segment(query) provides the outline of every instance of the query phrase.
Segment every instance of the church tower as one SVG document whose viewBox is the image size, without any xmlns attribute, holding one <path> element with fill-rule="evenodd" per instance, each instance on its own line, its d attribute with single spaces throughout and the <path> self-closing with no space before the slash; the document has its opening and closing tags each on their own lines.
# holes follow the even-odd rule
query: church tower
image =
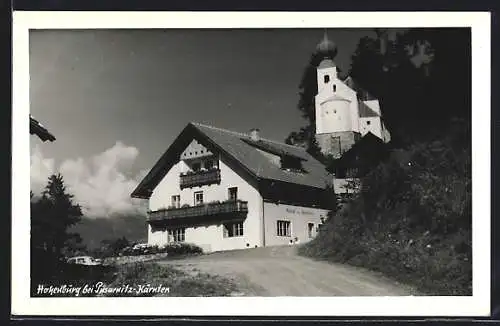
<svg viewBox="0 0 500 326">
<path fill-rule="evenodd" d="M 318 93 L 315 97 L 315 111 L 316 139 L 323 154 L 327 155 L 331 155 L 335 158 L 339 158 L 344 152 L 351 148 L 353 144 L 359 140 L 361 136 L 359 121 L 359 112 L 358 101 L 356 92 L 339 79 L 337 72 L 337 68 L 333 60 L 337 53 L 337 48 L 335 44 L 329 40 L 325 31 L 324 39 L 318 44 L 316 50 L 317 54 L 323 58 L 317 68 L 317 79 Z"/>
</svg>

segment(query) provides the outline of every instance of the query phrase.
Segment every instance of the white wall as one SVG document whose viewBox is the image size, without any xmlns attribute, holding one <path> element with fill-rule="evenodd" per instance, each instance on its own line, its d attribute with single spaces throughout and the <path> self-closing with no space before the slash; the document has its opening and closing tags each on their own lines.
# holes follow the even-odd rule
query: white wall
<svg viewBox="0 0 500 326">
<path fill-rule="evenodd" d="M 214 184 L 198 187 L 181 189 L 179 184 L 180 180 L 179 176 L 185 162 L 181 161 L 174 165 L 154 190 L 149 202 L 149 210 L 156 210 L 171 206 L 171 195 L 180 195 L 181 205 L 185 204 L 194 205 L 194 192 L 199 191 L 203 191 L 204 197 L 204 202 L 217 201 L 223 201 L 228 199 L 228 188 L 233 187 L 238 187 L 238 198 L 248 202 L 248 212 L 247 217 L 244 222 L 244 233 L 243 237 L 223 238 L 223 228 L 222 224 L 214 224 L 207 227 L 203 226 L 186 228 L 185 239 L 186 242 L 194 243 L 204 248 L 208 248 L 212 251 L 246 248 L 247 242 L 251 247 L 258 246 L 262 246 L 262 198 L 256 188 L 252 181 L 247 181 L 238 173 L 230 169 L 225 160 L 219 161 L 219 167 L 221 171 L 221 185 Z M 167 242 L 167 231 L 161 231 L 151 232 L 150 228 L 148 238 L 148 242 L 152 244 L 162 244 Z M 187 168 L 184 166 L 184 172 Z"/>
<path fill-rule="evenodd" d="M 318 93 L 320 93 L 331 85 L 332 81 L 337 79 L 337 68 L 335 67 L 331 67 L 327 68 L 317 69 L 317 77 Z M 329 83 L 324 83 L 324 75 L 328 75 L 330 80 Z"/>
<path fill-rule="evenodd" d="M 342 131 L 351 131 L 353 127 L 352 120 L 350 116 L 350 103 L 345 100 L 330 100 L 320 105 L 319 113 L 319 117 L 317 125 L 317 134 L 337 132 Z"/>
<path fill-rule="evenodd" d="M 361 129 L 360 127 L 361 136 L 363 136 L 369 132 L 382 139 L 383 138 L 382 133 L 382 125 L 380 117 L 362 117 L 361 119 L 360 117 L 360 121 Z"/>
<path fill-rule="evenodd" d="M 381 114 L 379 101 L 377 100 L 368 100 L 363 102 L 380 116 Z"/>
<path fill-rule="evenodd" d="M 304 207 L 264 202 L 264 215 L 266 246 L 281 245 L 289 244 L 290 240 L 294 240 L 296 236 L 300 243 L 308 242 L 312 239 L 308 237 L 308 223 L 314 223 L 314 231 L 313 238 L 316 234 L 316 228 L 321 222 L 321 216 L 326 219 L 328 211 L 324 209 Z M 291 236 L 289 237 L 277 235 L 277 221 L 280 220 L 291 221 Z"/>
<path fill-rule="evenodd" d="M 350 88 L 340 80 L 336 78 L 332 78 L 329 82 L 325 84 L 322 79 L 318 78 L 318 93 L 315 98 L 316 116 L 316 134 L 346 131 L 352 131 L 359 132 L 359 110 L 356 92 Z M 318 70 L 318 75 L 320 74 L 320 70 Z"/>
<path fill-rule="evenodd" d="M 357 181 L 359 182 L 359 179 L 349 178 L 350 179 L 344 178 L 334 178 L 333 181 L 334 190 L 336 194 L 340 194 L 353 193 L 358 191 L 360 189 L 349 189 L 345 186 L 349 187 L 349 180 L 350 181 Z M 352 187 L 353 185 L 352 183 L 350 186 Z M 358 185 L 359 188 L 359 183 Z"/>
</svg>

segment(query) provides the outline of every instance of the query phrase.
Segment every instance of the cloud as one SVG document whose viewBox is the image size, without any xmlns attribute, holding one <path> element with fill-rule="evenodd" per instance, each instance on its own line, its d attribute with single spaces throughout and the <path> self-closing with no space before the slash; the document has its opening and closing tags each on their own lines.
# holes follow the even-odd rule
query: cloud
<svg viewBox="0 0 500 326">
<path fill-rule="evenodd" d="M 86 159 L 82 158 L 64 160 L 56 170 L 53 159 L 44 158 L 40 148 L 36 147 L 31 156 L 31 186 L 34 193 L 39 193 L 45 185 L 50 174 L 58 171 L 63 176 L 68 192 L 74 195 L 74 200 L 81 205 L 85 215 L 89 217 L 107 217 L 117 214 L 125 214 L 132 213 L 145 214 L 145 201 L 133 199 L 129 196 L 147 171 L 141 171 L 135 176 L 130 177 L 130 171 L 139 153 L 137 148 L 117 142 L 114 146 L 97 155 Z"/>
<path fill-rule="evenodd" d="M 47 181 L 48 176 L 54 173 L 55 169 L 55 163 L 54 159 L 44 158 L 40 148 L 38 144 L 34 149 L 31 155 L 30 160 L 31 186 L 31 190 L 36 194 L 40 193 L 43 189 Z"/>
</svg>

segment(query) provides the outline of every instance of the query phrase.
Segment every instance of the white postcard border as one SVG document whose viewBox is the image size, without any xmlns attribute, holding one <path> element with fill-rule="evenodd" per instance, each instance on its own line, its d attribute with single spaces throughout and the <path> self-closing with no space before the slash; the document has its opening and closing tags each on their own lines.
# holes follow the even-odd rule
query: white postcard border
<svg viewBox="0 0 500 326">
<path fill-rule="evenodd" d="M 12 302 L 11 313 L 15 315 L 53 315 L 76 316 L 108 315 L 201 316 L 429 316 L 487 316 L 490 312 L 490 130 L 490 14 L 486 12 L 52 12 L 16 11 L 13 16 L 13 89 L 12 136 Z M 31 298 L 29 286 L 30 272 L 30 213 L 29 209 L 30 167 L 28 116 L 29 110 L 29 29 L 96 29 L 207 28 L 355 28 L 378 27 L 472 27 L 472 137 L 473 155 L 472 159 L 473 179 L 473 295 L 469 297 L 310 297 L 290 297 L 256 298 L 252 297 L 220 298 Z"/>
</svg>

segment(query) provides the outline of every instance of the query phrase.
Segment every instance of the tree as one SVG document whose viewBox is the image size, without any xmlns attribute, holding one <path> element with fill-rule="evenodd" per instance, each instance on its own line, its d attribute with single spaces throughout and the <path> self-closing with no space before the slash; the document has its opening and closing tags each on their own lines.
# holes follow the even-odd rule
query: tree
<svg viewBox="0 0 500 326">
<path fill-rule="evenodd" d="M 350 74 L 358 83 L 379 99 L 384 120 L 392 135 L 393 142 L 397 147 L 406 146 L 417 141 L 426 141 L 440 136 L 452 117 L 470 119 L 471 106 L 470 97 L 470 31 L 466 29 L 455 29 L 410 29 L 399 34 L 391 41 L 387 41 L 387 51 L 383 51 L 383 33 L 378 33 L 377 39 L 365 38 L 361 39 L 352 58 Z"/>
<path fill-rule="evenodd" d="M 63 178 L 60 174 L 56 174 L 49 177 L 49 181 L 39 200 L 31 204 L 31 227 L 32 250 L 33 254 L 41 254 L 51 260 L 57 261 L 61 259 L 66 255 L 80 248 L 81 239 L 78 233 L 67 232 L 70 227 L 80 222 L 82 215 L 81 207 L 77 204 L 73 204 L 73 195 L 67 193 L 64 183 Z"/>
<path fill-rule="evenodd" d="M 404 30 L 399 32 L 376 29 L 376 37 L 364 37 L 360 39 L 356 50 L 352 56 L 349 74 L 360 88 L 364 89 L 379 100 L 384 121 L 391 133 L 392 142 L 395 147 L 403 147 L 415 142 L 439 137 L 453 116 L 470 121 L 471 96 L 470 29 L 449 28 L 439 29 L 426 28 Z M 287 139 L 288 143 L 301 145 L 309 149 L 313 144 L 315 125 L 315 109 L 314 98 L 317 93 L 316 69 L 322 58 L 316 51 L 311 56 L 308 64 L 305 68 L 299 86 L 299 97 L 298 108 L 307 123 L 300 131 L 291 133 Z"/>
</svg>

